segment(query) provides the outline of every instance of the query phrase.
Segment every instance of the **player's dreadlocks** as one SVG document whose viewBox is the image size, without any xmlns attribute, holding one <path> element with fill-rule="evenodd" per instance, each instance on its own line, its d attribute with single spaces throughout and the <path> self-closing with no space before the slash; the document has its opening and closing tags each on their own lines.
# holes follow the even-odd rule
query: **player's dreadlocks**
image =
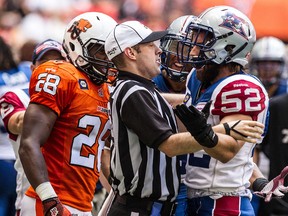
<svg viewBox="0 0 288 216">
<path fill-rule="evenodd" d="M 8 70 L 12 68 L 16 68 L 17 66 L 17 64 L 14 59 L 13 54 L 10 47 L 9 46 L 3 39 L 4 38 L 0 37 L 0 70 Z"/>
</svg>

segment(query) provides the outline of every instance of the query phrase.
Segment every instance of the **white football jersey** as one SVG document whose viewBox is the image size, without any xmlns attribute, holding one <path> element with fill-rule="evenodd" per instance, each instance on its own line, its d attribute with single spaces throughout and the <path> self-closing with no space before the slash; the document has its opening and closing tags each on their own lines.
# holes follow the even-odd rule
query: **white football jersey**
<svg viewBox="0 0 288 216">
<path fill-rule="evenodd" d="M 6 127 L 7 129 L 8 122 L 11 116 L 17 112 L 19 111 L 26 110 L 27 107 L 30 99 L 26 92 L 20 89 L 15 89 L 5 93 L 0 99 L 1 111 L 0 109 L 1 117 L 3 120 Z M 16 157 L 16 161 L 14 166 L 17 172 L 17 187 L 16 189 L 17 195 L 16 204 L 15 202 L 16 209 L 21 209 L 21 201 L 26 191 L 30 185 L 27 179 L 22 166 L 18 153 L 18 148 L 19 150 L 21 136 L 13 134 L 8 131 L 9 137 L 9 139 L 12 144 L 13 149 Z M 9 145 L 11 145 L 10 142 Z"/>
<path fill-rule="evenodd" d="M 212 100 L 208 122 L 213 126 L 219 124 L 221 119 L 228 115 L 238 114 L 249 115 L 254 120 L 265 124 L 268 108 L 268 96 L 265 89 L 258 79 L 248 74 L 242 73 L 238 73 L 220 80 L 210 86 L 199 94 L 201 84 L 196 77 L 196 73 L 194 71 L 189 77 L 187 82 L 186 101 L 187 106 L 192 104 L 201 110 L 208 101 Z M 245 143 L 235 157 L 225 164 L 211 157 L 203 150 L 190 154 L 186 168 L 187 172 L 186 176 L 185 183 L 189 188 L 207 191 L 221 191 L 226 192 L 244 190 L 250 186 L 249 180 L 252 174 L 253 168 L 253 152 L 255 144 L 249 143 Z"/>
</svg>

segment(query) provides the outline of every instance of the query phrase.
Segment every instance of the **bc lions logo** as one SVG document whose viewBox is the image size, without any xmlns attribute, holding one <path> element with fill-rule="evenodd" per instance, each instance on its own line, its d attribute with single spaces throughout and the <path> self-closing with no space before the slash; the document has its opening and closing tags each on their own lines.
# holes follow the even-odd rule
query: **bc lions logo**
<svg viewBox="0 0 288 216">
<path fill-rule="evenodd" d="M 243 28 L 243 25 L 247 25 L 247 23 L 241 18 L 230 12 L 227 12 L 223 17 L 222 15 L 223 20 L 223 24 L 222 22 L 219 26 L 221 26 L 231 30 L 236 33 L 241 35 L 242 36 L 246 39 L 248 39 L 248 38 Z"/>
<path fill-rule="evenodd" d="M 85 32 L 90 28 L 92 27 L 91 23 L 89 21 L 82 18 L 78 21 L 75 21 L 68 31 L 69 32 L 71 32 L 71 37 L 72 39 L 76 39 L 78 35 L 82 32 Z"/>
<path fill-rule="evenodd" d="M 83 32 L 86 32 L 88 28 L 91 28 L 92 27 L 91 23 L 87 20 L 83 19 L 81 19 L 77 22 L 76 23 L 76 28 Z"/>
</svg>

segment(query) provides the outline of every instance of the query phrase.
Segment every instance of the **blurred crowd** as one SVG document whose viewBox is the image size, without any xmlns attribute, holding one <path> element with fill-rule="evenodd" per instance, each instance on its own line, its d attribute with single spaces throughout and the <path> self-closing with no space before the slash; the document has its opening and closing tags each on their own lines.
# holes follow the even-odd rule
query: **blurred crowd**
<svg viewBox="0 0 288 216">
<path fill-rule="evenodd" d="M 180 15 L 192 13 L 191 8 L 190 0 L 141 0 L 53 0 L 46 1 L 40 0 L 0 0 L 0 34 L 9 45 L 13 48 L 16 55 L 20 60 L 31 59 L 31 56 L 25 56 L 25 52 L 21 55 L 22 48 L 25 50 L 33 49 L 35 44 L 48 38 L 54 39 L 58 41 L 62 41 L 63 33 L 68 21 L 77 15 L 87 11 L 95 11 L 102 12 L 112 17 L 119 22 L 129 19 L 136 19 L 142 21 L 149 27 L 156 30 L 166 28 L 171 21 Z M 28 51 L 27 53 L 32 53 Z"/>
</svg>

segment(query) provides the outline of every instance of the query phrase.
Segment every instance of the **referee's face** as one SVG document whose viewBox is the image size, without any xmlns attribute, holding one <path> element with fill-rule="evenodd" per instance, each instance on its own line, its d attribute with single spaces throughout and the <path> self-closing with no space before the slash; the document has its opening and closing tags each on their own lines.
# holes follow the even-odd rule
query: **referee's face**
<svg viewBox="0 0 288 216">
<path fill-rule="evenodd" d="M 138 69 L 142 76 L 148 79 L 151 79 L 156 76 L 160 73 L 160 64 L 161 62 L 160 55 L 162 52 L 160 48 L 159 47 L 159 42 L 158 41 L 154 42 L 151 42 L 142 44 L 138 44 L 140 49 L 138 53 L 137 51 L 136 63 L 137 62 Z"/>
</svg>

